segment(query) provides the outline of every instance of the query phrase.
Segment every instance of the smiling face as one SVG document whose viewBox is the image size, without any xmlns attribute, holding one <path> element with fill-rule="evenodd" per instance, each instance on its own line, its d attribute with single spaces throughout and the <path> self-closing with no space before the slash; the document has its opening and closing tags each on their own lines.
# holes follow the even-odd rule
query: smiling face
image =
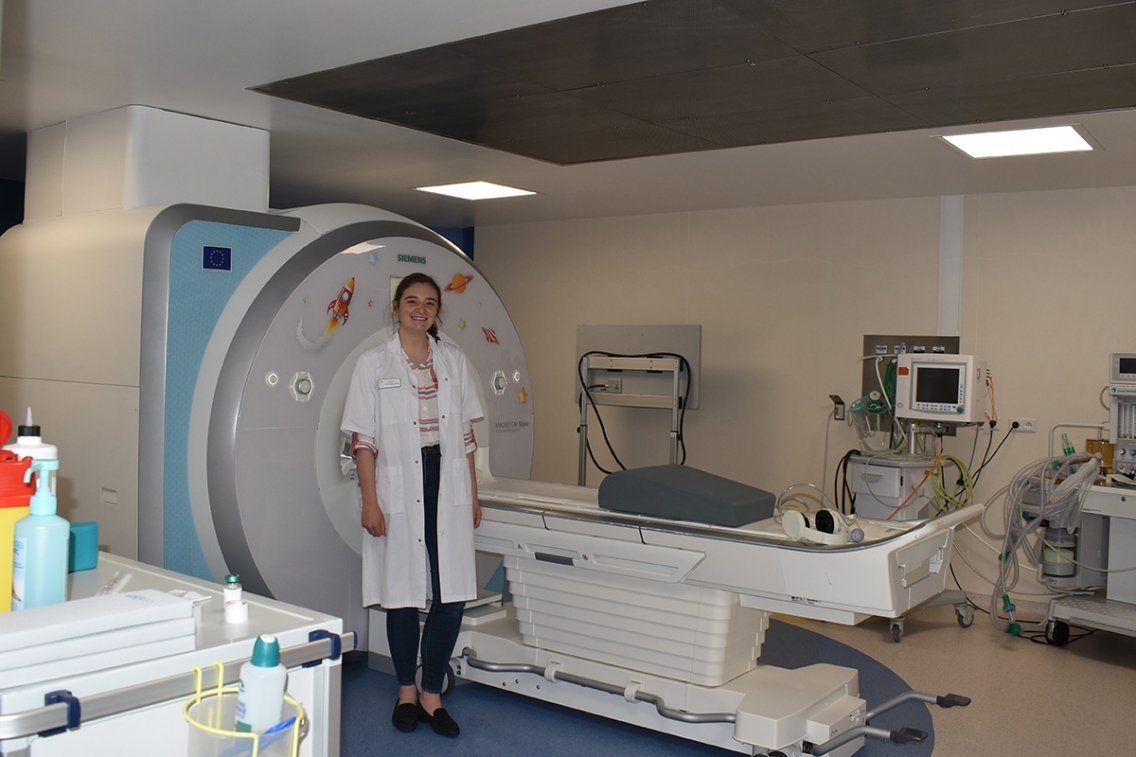
<svg viewBox="0 0 1136 757">
<path fill-rule="evenodd" d="M 440 290 L 429 282 L 423 281 L 409 284 L 392 304 L 400 329 L 410 332 L 428 333 L 436 323 L 440 307 Z"/>
</svg>

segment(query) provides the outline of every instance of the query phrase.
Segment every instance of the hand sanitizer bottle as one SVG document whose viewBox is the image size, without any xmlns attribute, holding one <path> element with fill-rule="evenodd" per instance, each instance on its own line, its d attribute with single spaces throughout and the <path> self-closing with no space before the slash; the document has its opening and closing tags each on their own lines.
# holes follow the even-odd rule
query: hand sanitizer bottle
<svg viewBox="0 0 1136 757">
<path fill-rule="evenodd" d="M 68 553 L 70 527 L 67 521 L 56 514 L 56 498 L 50 489 L 50 474 L 60 466 L 57 460 L 33 459 L 25 480 L 36 474 L 37 487 L 30 499 L 28 515 L 15 524 L 12 581 L 12 611 L 21 610 L 66 601 Z"/>
</svg>

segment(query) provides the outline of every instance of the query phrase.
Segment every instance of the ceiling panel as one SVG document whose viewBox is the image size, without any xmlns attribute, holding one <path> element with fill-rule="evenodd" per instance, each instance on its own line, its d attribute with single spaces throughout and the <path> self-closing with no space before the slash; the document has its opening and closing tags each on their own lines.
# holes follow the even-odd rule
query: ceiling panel
<svg viewBox="0 0 1136 757">
<path fill-rule="evenodd" d="M 1012 23 L 969 28 L 956 32 L 928 35 L 882 43 L 846 47 L 810 55 L 814 60 L 872 92 L 883 95 L 926 89 L 940 89 L 945 96 L 947 87 L 976 86 L 995 80 L 1004 81 L 1136 62 L 1136 4 L 1127 4 L 1100 8 L 1091 11 L 1048 16 Z"/>
<path fill-rule="evenodd" d="M 650 1 L 453 43 L 456 50 L 488 67 L 519 72 L 529 80 L 561 91 L 695 70 L 705 70 L 754 61 L 794 56 L 796 51 L 764 33 L 759 22 L 742 19 L 723 0 L 648 0 Z"/>
<path fill-rule="evenodd" d="M 1136 3 L 1091 4 L 1036 0 L 926 0 L 847 2 L 832 0 L 651 0 L 495 33 L 280 81 L 260 88 L 261 92 L 554 163 L 593 162 L 691 151 L 873 133 L 1128 106 L 1130 77 L 1083 75 L 1136 62 Z M 1092 85 L 1078 91 L 1076 81 Z"/>
<path fill-rule="evenodd" d="M 809 140 L 853 134 L 869 134 L 919 128 L 924 125 L 915 117 L 875 97 L 862 97 L 821 102 L 798 102 L 751 112 L 702 117 L 665 122 L 665 126 L 723 146 L 736 147 L 754 144 L 754 135 L 761 135 L 764 144 Z"/>
<path fill-rule="evenodd" d="M 611 160 L 620 158 L 654 156 L 717 149 L 723 145 L 702 139 L 697 136 L 650 124 L 640 124 L 630 127 L 618 127 L 596 131 L 578 132 L 549 137 L 532 137 L 513 140 L 501 145 L 501 149 L 523 155 L 540 156 L 542 160 L 562 164 L 576 164 Z"/>
<path fill-rule="evenodd" d="M 1023 79 L 1010 82 L 999 81 L 935 90 L 909 92 L 887 97 L 888 101 L 910 113 L 926 123 L 942 126 L 970 124 L 1015 119 L 1040 117 L 1136 107 L 1136 64 Z"/>
<path fill-rule="evenodd" d="M 501 149 L 509 142 L 527 137 L 540 138 L 601 131 L 609 129 L 630 129 L 646 125 L 639 119 L 610 110 L 591 106 L 573 95 L 553 92 L 453 106 L 448 104 L 422 108 L 401 115 L 399 121 L 404 125 L 442 135 Z"/>
<path fill-rule="evenodd" d="M 750 0 L 726 0 L 726 4 L 741 17 L 759 22 L 765 32 L 803 54 L 951 32 L 978 27 L 1004 24 L 1114 5 L 1131 4 L 1092 0 L 853 0 L 789 0 L 765 2 Z"/>
<path fill-rule="evenodd" d="M 291 78 L 255 88 L 263 93 L 365 117 L 398 121 L 406 114 L 425 109 L 444 107 L 458 108 L 469 107 L 479 111 L 482 103 L 548 92 L 546 88 L 508 70 L 484 66 L 467 58 L 452 46 L 442 46 L 355 64 L 314 74 Z"/>
<path fill-rule="evenodd" d="M 862 97 L 868 94 L 865 90 L 802 56 L 687 72 L 582 89 L 574 92 L 577 97 L 595 106 L 632 115 L 651 122 L 780 108 L 789 103 L 814 102 Z"/>
</svg>

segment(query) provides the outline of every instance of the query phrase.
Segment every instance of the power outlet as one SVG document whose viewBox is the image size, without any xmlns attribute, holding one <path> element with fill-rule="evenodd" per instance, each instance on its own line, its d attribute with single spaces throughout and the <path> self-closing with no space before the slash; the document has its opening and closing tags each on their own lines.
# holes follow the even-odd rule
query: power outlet
<svg viewBox="0 0 1136 757">
<path fill-rule="evenodd" d="M 605 381 L 605 391 L 608 393 L 622 393 L 622 378 L 607 378 Z"/>
<path fill-rule="evenodd" d="M 1017 423 L 1018 426 L 1014 433 L 1036 433 L 1036 419 L 1032 418 L 1011 418 L 1009 422 L 1010 424 L 1010 429 L 1013 429 L 1013 424 Z"/>
</svg>

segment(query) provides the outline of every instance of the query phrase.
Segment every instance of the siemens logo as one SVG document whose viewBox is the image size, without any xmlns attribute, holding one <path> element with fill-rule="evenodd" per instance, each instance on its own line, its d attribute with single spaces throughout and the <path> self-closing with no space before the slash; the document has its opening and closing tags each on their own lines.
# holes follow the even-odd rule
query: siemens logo
<svg viewBox="0 0 1136 757">
<path fill-rule="evenodd" d="M 397 257 L 398 262 L 414 263 L 416 264 L 423 265 L 427 264 L 427 259 L 423 256 L 403 254 L 398 254 Z"/>
</svg>

